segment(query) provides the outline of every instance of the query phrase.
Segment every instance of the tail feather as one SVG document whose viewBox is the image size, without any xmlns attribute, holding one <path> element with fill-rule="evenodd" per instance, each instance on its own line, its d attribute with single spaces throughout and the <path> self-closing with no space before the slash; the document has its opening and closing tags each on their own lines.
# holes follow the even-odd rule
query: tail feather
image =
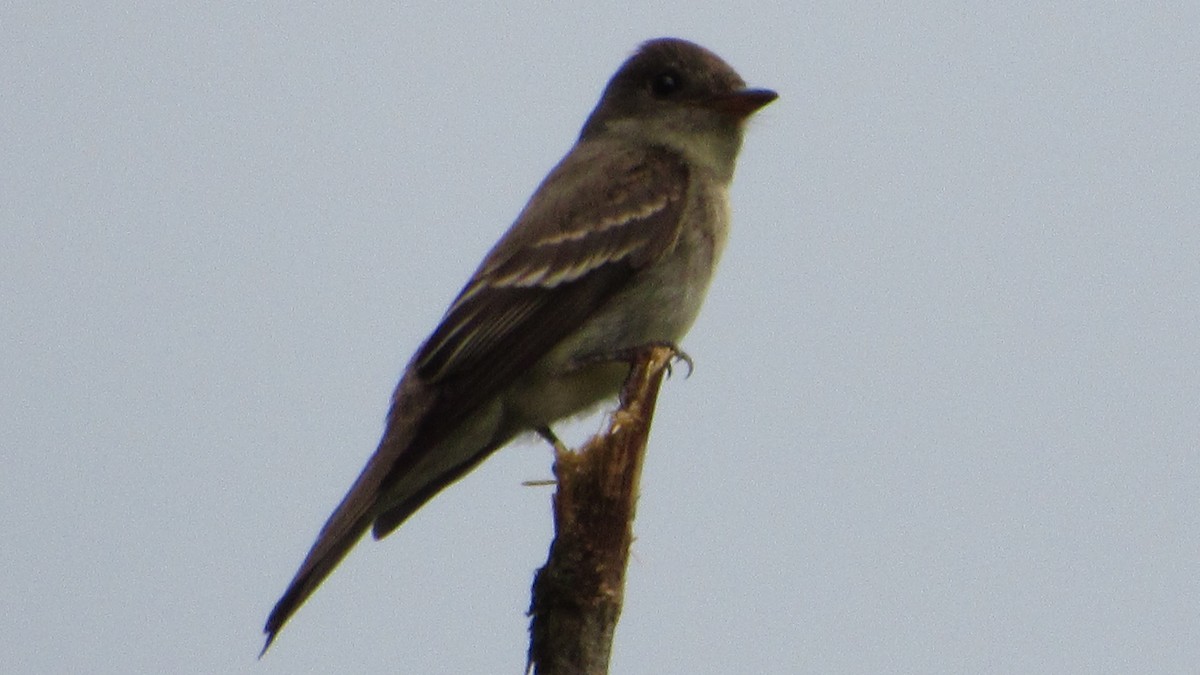
<svg viewBox="0 0 1200 675">
<path fill-rule="evenodd" d="M 380 500 L 385 498 L 381 491 L 385 478 L 408 453 L 414 434 L 435 400 L 419 380 L 405 375 L 397 387 L 385 432 L 376 451 L 323 527 L 310 551 L 283 595 L 272 610 L 264 627 L 267 636 L 260 658 L 268 649 L 282 627 L 363 536 L 382 507 Z"/>
<path fill-rule="evenodd" d="M 409 517 L 442 490 L 457 481 L 500 447 L 506 444 L 514 434 L 505 433 L 500 435 L 500 440 L 493 440 L 463 462 L 456 465 L 419 485 L 413 485 L 416 489 L 390 505 L 375 518 L 372 530 L 373 537 L 377 540 L 384 538 L 396 529 Z"/>
<path fill-rule="evenodd" d="M 476 450 L 470 440 L 462 448 L 441 446 L 447 429 L 463 429 L 462 416 L 454 417 L 427 431 L 425 421 L 436 401 L 418 380 L 405 376 L 397 389 L 385 433 L 376 452 L 324 526 L 288 588 L 272 610 L 265 625 L 266 640 L 260 657 L 266 652 L 283 626 L 372 526 L 375 539 L 386 536 L 442 489 L 457 480 L 512 437 L 515 433 L 485 415 L 478 431 L 491 438 Z M 467 456 L 464 461 L 453 461 L 464 448 Z M 430 454 L 439 455 L 440 459 L 432 459 Z"/>
<path fill-rule="evenodd" d="M 264 628 L 267 637 L 259 657 L 265 654 L 282 627 L 323 581 L 337 566 L 358 541 L 366 532 L 372 521 L 368 511 L 355 516 L 342 514 L 353 491 L 333 514 L 287 589 L 270 613 Z"/>
</svg>

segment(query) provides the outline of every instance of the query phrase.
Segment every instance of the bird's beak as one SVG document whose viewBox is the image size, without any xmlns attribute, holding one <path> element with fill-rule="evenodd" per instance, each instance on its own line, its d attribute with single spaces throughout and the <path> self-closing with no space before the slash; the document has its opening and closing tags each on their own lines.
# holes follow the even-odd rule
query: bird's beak
<svg viewBox="0 0 1200 675">
<path fill-rule="evenodd" d="M 708 106 L 717 111 L 739 120 L 743 120 L 777 98 L 778 94 L 774 91 L 766 89 L 742 89 L 742 90 L 716 95 L 707 102 Z"/>
</svg>

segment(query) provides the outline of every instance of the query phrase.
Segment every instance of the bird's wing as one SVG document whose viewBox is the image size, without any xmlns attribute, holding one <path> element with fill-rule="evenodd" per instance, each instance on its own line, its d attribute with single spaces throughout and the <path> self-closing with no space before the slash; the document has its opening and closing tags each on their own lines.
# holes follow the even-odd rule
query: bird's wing
<svg viewBox="0 0 1200 675">
<path fill-rule="evenodd" d="M 533 365 L 556 344 L 577 330 L 635 273 L 672 246 L 679 235 L 688 184 L 688 171 L 682 159 L 667 149 L 641 148 L 605 154 L 614 148 L 581 146 L 550 174 L 511 229 L 483 262 L 414 359 L 415 372 L 428 384 L 464 390 L 454 397 L 454 409 L 467 412 L 474 408 L 462 396 L 476 403 L 493 395 L 516 374 Z"/>
<path fill-rule="evenodd" d="M 656 260 L 678 240 L 689 181 L 687 165 L 678 155 L 664 148 L 596 146 L 584 143 L 576 147 L 548 176 L 514 224 L 488 255 L 413 360 L 396 393 L 381 444 L 323 529 L 285 594 L 276 605 L 267 622 L 268 646 L 281 627 L 375 520 L 375 537 L 383 537 L 428 499 L 496 448 L 486 447 L 395 505 L 378 503 L 442 438 L 516 377 L 580 327 L 640 269 Z"/>
<path fill-rule="evenodd" d="M 552 171 L 512 227 L 487 256 L 413 360 L 411 368 L 421 382 L 436 392 L 435 400 L 421 415 L 420 429 L 405 448 L 387 459 L 388 470 L 382 481 L 383 491 L 401 480 L 439 440 L 567 337 L 573 334 L 640 269 L 659 258 L 679 237 L 689 178 L 686 163 L 668 149 L 583 144 Z M 451 471 L 421 490 L 393 504 L 375 520 L 375 538 L 385 536 L 444 485 L 450 483 L 493 449 L 480 447 L 477 457 L 466 457 Z M 412 426 L 404 397 L 396 397 L 392 413 L 405 419 L 389 423 L 388 428 Z"/>
</svg>

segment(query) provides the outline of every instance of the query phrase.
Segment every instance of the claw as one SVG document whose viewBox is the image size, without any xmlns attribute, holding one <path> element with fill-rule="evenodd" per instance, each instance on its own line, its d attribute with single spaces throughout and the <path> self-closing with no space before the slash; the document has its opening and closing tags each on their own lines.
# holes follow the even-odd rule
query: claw
<svg viewBox="0 0 1200 675">
<path fill-rule="evenodd" d="M 687 373 L 684 378 L 690 378 L 694 370 L 694 363 L 691 357 L 685 352 L 672 345 L 668 345 L 674 351 L 674 355 L 666 367 L 666 372 L 668 377 L 673 376 L 673 365 L 677 362 L 682 362 L 687 365 Z"/>
</svg>

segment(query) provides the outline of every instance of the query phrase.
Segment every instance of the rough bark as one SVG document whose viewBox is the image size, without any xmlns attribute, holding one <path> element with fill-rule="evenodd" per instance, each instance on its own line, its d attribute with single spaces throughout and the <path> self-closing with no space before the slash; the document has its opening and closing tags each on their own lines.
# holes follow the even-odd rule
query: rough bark
<svg viewBox="0 0 1200 675">
<path fill-rule="evenodd" d="M 536 675 L 602 675 L 607 673 L 613 635 L 622 608 L 625 577 L 641 469 L 659 388 L 675 352 L 667 346 L 655 346 L 639 351 L 621 395 L 621 406 L 612 416 L 607 431 L 592 438 L 579 452 L 557 450 L 554 472 L 558 487 L 552 501 L 556 531 L 546 565 L 537 572 L 532 589 L 530 639 L 528 666 Z"/>
</svg>

